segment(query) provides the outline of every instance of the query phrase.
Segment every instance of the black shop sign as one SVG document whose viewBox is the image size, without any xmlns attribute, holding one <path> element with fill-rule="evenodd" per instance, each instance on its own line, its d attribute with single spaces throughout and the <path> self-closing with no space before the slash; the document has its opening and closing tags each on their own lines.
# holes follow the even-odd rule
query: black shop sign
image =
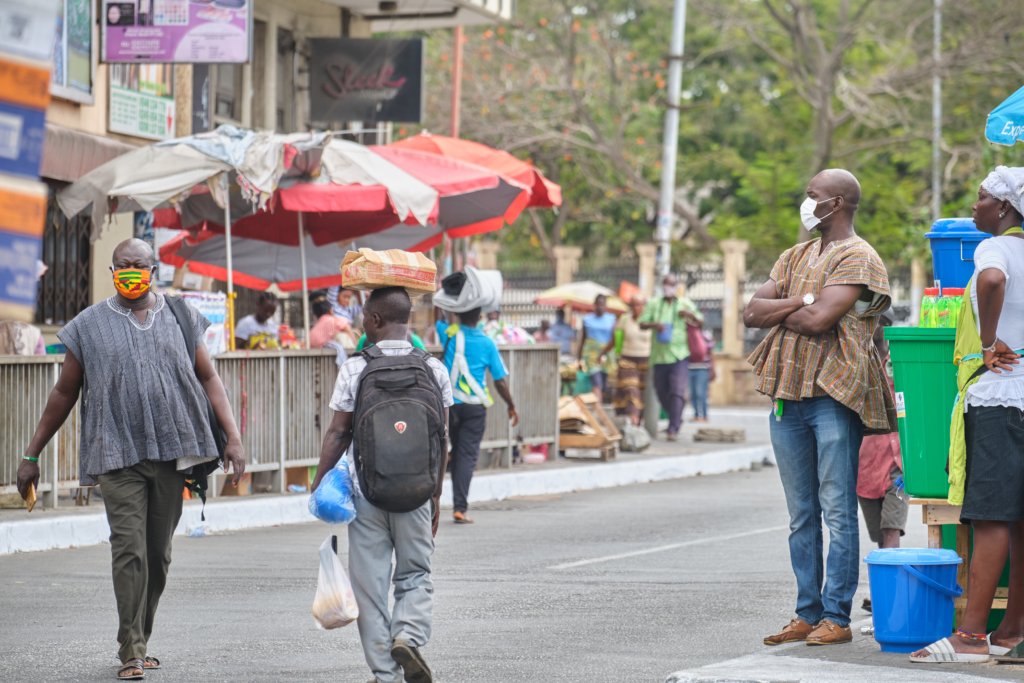
<svg viewBox="0 0 1024 683">
<path fill-rule="evenodd" d="M 316 122 L 360 121 L 365 122 L 422 122 L 424 107 L 423 70 L 424 41 L 420 39 L 403 40 L 383 39 L 321 38 L 311 40 L 310 71 L 311 119 Z"/>
</svg>

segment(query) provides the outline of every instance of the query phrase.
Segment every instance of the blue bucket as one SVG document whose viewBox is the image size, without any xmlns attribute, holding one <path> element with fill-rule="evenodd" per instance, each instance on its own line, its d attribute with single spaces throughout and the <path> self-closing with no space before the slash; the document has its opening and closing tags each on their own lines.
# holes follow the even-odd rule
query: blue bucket
<svg viewBox="0 0 1024 683">
<path fill-rule="evenodd" d="M 934 278 L 941 281 L 941 287 L 962 288 L 966 286 L 974 271 L 974 253 L 979 243 L 991 236 L 976 229 L 972 218 L 954 218 L 935 221 L 930 232 L 924 236 L 930 240 L 933 262 Z"/>
<path fill-rule="evenodd" d="M 880 644 L 882 651 L 908 653 L 921 649 L 947 636 L 952 632 L 954 615 L 954 600 L 964 592 L 956 583 L 957 567 L 962 561 L 952 549 L 893 548 L 873 550 L 865 560 L 868 566 L 875 640 Z"/>
<path fill-rule="evenodd" d="M 660 332 L 656 332 L 656 340 L 660 343 L 667 344 L 672 341 L 673 333 L 673 323 L 662 323 L 664 330 Z"/>
</svg>

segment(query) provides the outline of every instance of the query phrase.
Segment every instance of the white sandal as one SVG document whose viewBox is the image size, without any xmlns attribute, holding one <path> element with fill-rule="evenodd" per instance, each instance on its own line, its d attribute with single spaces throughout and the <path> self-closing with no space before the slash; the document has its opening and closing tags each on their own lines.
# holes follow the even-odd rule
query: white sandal
<svg viewBox="0 0 1024 683">
<path fill-rule="evenodd" d="M 910 656 L 911 663 L 982 663 L 988 661 L 991 655 L 987 654 L 974 654 L 960 653 L 956 652 L 948 638 L 944 638 L 924 648 L 929 654 L 924 657 L 918 657 Z"/>
<path fill-rule="evenodd" d="M 1008 654 L 1012 648 L 1009 648 L 993 644 L 991 639 L 992 635 L 990 632 L 986 637 L 989 648 L 989 654 L 995 656 L 1003 656 Z"/>
</svg>

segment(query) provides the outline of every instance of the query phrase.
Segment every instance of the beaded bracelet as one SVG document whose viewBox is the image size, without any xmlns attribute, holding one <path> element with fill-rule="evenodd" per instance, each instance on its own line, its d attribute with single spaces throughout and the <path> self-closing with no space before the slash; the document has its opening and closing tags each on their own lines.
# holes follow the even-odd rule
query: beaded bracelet
<svg viewBox="0 0 1024 683">
<path fill-rule="evenodd" d="M 986 641 L 988 636 L 984 633 L 971 633 L 958 628 L 955 632 L 957 636 L 969 641 L 977 642 Z"/>
<path fill-rule="evenodd" d="M 23 456 L 23 460 L 28 460 L 37 463 L 39 459 L 40 458 L 36 457 Z"/>
</svg>

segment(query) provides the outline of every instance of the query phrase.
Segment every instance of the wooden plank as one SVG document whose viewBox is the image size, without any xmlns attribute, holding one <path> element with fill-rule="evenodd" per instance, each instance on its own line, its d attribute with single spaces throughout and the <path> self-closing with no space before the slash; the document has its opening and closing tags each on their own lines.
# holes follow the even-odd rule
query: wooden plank
<svg viewBox="0 0 1024 683">
<path fill-rule="evenodd" d="M 962 598 L 965 602 L 969 593 L 970 536 L 970 527 L 966 525 L 958 525 L 956 536 L 956 552 L 963 562 L 957 567 L 957 583 L 963 588 L 964 592 Z M 964 608 L 960 607 L 955 607 L 954 612 L 954 623 L 959 626 L 962 622 Z M 1006 597 L 1004 596 L 999 596 L 997 590 L 997 597 Z"/>
<path fill-rule="evenodd" d="M 925 524 L 930 525 L 960 525 L 960 520 L 961 506 L 939 505 L 927 505 L 923 507 Z"/>
<path fill-rule="evenodd" d="M 942 527 L 937 525 L 928 526 L 928 547 L 937 549 L 942 548 Z"/>
<path fill-rule="evenodd" d="M 909 504 L 914 505 L 948 505 L 948 499 L 922 498 L 912 498 L 909 500 Z"/>
<path fill-rule="evenodd" d="M 1008 600 L 1004 598 L 995 598 L 992 602 L 991 609 L 999 609 L 1003 610 L 1007 609 Z M 965 609 L 967 605 L 967 600 L 964 596 L 955 600 L 955 608 L 959 610 Z"/>
<path fill-rule="evenodd" d="M 559 447 L 562 451 L 568 448 L 579 449 L 590 449 L 603 448 L 607 443 L 607 439 L 601 435 L 586 435 L 562 432 L 559 439 Z"/>
</svg>

